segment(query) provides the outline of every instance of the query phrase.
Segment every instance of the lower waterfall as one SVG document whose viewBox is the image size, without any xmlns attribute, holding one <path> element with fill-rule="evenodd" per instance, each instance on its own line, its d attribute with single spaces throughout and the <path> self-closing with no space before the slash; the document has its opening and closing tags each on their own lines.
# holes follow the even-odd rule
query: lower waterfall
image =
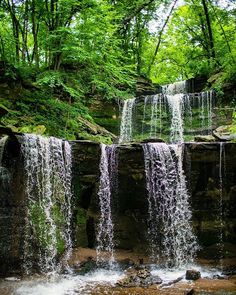
<svg viewBox="0 0 236 295">
<path fill-rule="evenodd" d="M 116 186 L 116 169 L 117 165 L 116 156 L 116 145 L 108 146 L 104 145 L 106 144 L 101 144 L 100 172 L 100 178 L 98 195 L 99 197 L 100 215 L 97 233 L 97 249 L 96 247 L 97 255 L 97 263 L 102 263 L 108 261 L 110 266 L 113 266 L 114 262 L 114 243 L 113 239 L 114 237 L 112 215 L 111 201 L 111 197 L 113 189 L 113 185 Z"/>
<path fill-rule="evenodd" d="M 189 204 L 189 196 L 187 191 L 185 178 L 182 166 L 182 147 L 177 145 L 169 145 L 162 143 L 148 143 L 143 145 L 145 163 L 146 183 L 148 194 L 148 232 L 151 255 L 152 259 L 157 262 L 166 267 L 180 267 L 192 262 L 197 249 L 197 245 L 196 238 L 193 232 L 191 224 L 191 212 Z"/>
<path fill-rule="evenodd" d="M 71 219 L 72 215 L 71 206 L 71 149 L 69 143 L 53 137 L 47 138 L 29 134 L 24 134 L 22 142 L 22 153 L 24 158 L 26 179 L 27 211 L 28 209 L 25 232 L 24 257 L 24 269 L 28 274 L 32 269 L 37 269 L 41 272 L 46 273 L 59 271 L 62 266 L 58 261 L 60 256 L 63 256 L 62 262 L 66 265 L 72 249 L 71 232 Z"/>
</svg>

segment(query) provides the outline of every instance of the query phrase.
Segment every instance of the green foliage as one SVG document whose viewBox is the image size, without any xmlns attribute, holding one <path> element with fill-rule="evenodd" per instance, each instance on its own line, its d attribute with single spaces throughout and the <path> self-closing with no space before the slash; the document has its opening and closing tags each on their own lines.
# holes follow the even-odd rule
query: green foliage
<svg viewBox="0 0 236 295">
<path fill-rule="evenodd" d="M 236 134 L 236 111 L 233 112 L 232 124 L 229 131 L 232 133 L 230 134 Z M 235 142 L 236 140 L 236 139 L 234 140 Z"/>
<path fill-rule="evenodd" d="M 228 80 L 235 75 L 236 69 L 235 65 L 236 53 L 236 30 L 233 13 L 233 10 L 226 10 L 208 1 L 208 5 L 209 15 L 213 33 L 214 42 L 214 46 L 216 57 L 214 58 L 210 57 L 209 42 L 207 34 L 206 22 L 203 7 L 200 1 L 186 1 L 185 5 L 178 7 L 173 15 L 161 40 L 161 44 L 153 68 L 152 66 L 151 77 L 157 83 L 165 84 L 194 77 L 198 75 L 204 75 L 209 76 L 219 71 L 226 73 L 224 80 Z M 152 37 L 145 46 L 145 60 L 149 63 L 150 57 L 153 54 L 155 45 L 157 41 L 156 37 Z"/>
<path fill-rule="evenodd" d="M 3 96 L 3 104 L 12 111 L 4 117 L 3 123 L 21 132 L 30 132 L 56 136 L 70 139 L 83 138 L 110 143 L 112 139 L 89 134 L 84 126 L 77 121 L 79 116 L 94 122 L 86 107 L 96 96 L 104 99 L 125 98 L 134 95 L 136 77 L 140 75 L 147 76 L 157 83 L 165 84 L 201 75 L 210 76 L 221 73 L 212 83 L 218 95 L 222 95 L 223 83 L 236 81 L 236 37 L 235 10 L 222 8 L 217 1 L 200 1 L 186 0 L 183 5 L 177 5 L 171 10 L 174 1 L 167 0 L 163 1 L 127 0 L 116 1 L 100 0 L 86 0 L 80 1 L 72 0 L 12 1 L 2 0 L 0 4 L 0 58 L 5 64 L 4 79 L 22 83 L 29 90 L 25 91 L 19 88 L 19 93 Z M 168 10 L 173 12 L 168 18 Z M 206 13 L 203 3 L 208 7 Z"/>
</svg>

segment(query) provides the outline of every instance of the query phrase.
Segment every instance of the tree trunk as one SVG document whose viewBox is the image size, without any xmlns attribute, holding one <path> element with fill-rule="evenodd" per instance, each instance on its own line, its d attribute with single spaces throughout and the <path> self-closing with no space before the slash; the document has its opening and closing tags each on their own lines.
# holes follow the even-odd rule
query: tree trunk
<svg viewBox="0 0 236 295">
<path fill-rule="evenodd" d="M 204 0 L 200 0 L 202 1 L 203 9 L 204 7 L 204 12 L 206 20 L 208 32 L 209 42 L 211 56 L 214 60 L 216 56 L 214 47 L 214 43 L 212 29 L 210 19 L 209 13 L 206 1 Z"/>
<path fill-rule="evenodd" d="M 175 6 L 178 0 L 174 0 L 174 2 L 168 15 L 159 33 L 158 40 L 154 54 L 148 68 L 147 75 L 148 76 L 150 76 L 151 69 L 155 61 L 156 56 L 158 52 L 161 42 L 162 37 L 165 27 L 166 27 L 171 16 Z"/>
</svg>

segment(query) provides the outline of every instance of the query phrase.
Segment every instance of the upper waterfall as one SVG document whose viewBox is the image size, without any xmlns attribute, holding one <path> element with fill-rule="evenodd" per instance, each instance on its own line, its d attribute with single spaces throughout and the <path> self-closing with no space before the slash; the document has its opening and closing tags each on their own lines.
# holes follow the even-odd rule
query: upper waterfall
<svg viewBox="0 0 236 295">
<path fill-rule="evenodd" d="M 195 135 L 204 134 L 211 134 L 212 130 L 212 119 L 213 97 L 214 99 L 213 91 L 208 91 L 196 93 L 187 93 L 187 81 L 181 81 L 171 84 L 162 86 L 162 92 L 155 95 L 151 95 L 129 99 L 124 101 L 122 113 L 119 143 L 123 143 L 136 140 L 160 138 L 167 142 L 174 143 L 180 143 L 184 141 L 192 139 Z"/>
</svg>

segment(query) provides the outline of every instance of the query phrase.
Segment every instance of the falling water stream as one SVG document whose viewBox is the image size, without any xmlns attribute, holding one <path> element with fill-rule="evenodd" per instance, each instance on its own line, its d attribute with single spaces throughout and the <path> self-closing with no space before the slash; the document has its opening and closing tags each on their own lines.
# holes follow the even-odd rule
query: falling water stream
<svg viewBox="0 0 236 295">
<path fill-rule="evenodd" d="M 69 294 L 104 294 L 95 292 L 98 285 L 102 286 L 102 292 L 106 293 L 106 286 L 114 286 L 118 279 L 122 278 L 124 273 L 119 271 L 115 260 L 114 223 L 114 212 L 115 198 L 118 188 L 118 158 L 117 145 L 100 145 L 101 154 L 99 168 L 100 174 L 98 191 L 99 213 L 96 231 L 96 268 L 84 275 L 72 273 L 63 274 L 62 270 L 69 270 L 68 261 L 72 252 L 72 194 L 71 190 L 72 174 L 72 160 L 71 147 L 68 142 L 53 137 L 49 138 L 28 134 L 23 136 L 21 149 L 25 165 L 25 181 L 27 201 L 27 215 L 25 228 L 24 251 L 24 269 L 27 274 L 31 274 L 32 270 L 48 276 L 32 277 L 15 286 L 15 294 L 31 294 L 35 295 L 50 294 L 60 295 Z M 186 81 L 163 86 L 163 93 L 144 97 L 143 112 L 139 117 L 142 124 L 140 133 L 145 137 L 145 133 L 152 138 L 161 137 L 167 124 L 171 144 L 159 143 L 148 143 L 142 144 L 145 170 L 147 195 L 147 237 L 151 261 L 156 265 L 152 268 L 152 274 L 160 275 L 164 282 L 177 275 L 184 276 L 187 267 L 193 263 L 198 247 L 197 239 L 193 231 L 191 220 L 192 214 L 189 201 L 190 197 L 187 188 L 183 167 L 183 145 L 186 120 L 188 116 L 188 124 L 192 124 L 197 108 L 197 115 L 200 122 L 199 132 L 210 132 L 212 125 L 212 108 L 213 92 L 186 93 Z M 124 100 L 120 130 L 119 143 L 127 143 L 133 140 L 135 133 L 134 129 L 136 125 L 133 115 L 136 108 L 137 98 Z M 220 144 L 219 187 L 219 209 L 217 223 L 219 230 L 219 256 L 223 254 L 223 183 L 225 156 L 224 144 Z M 0 167 L 2 160 L 6 138 L 2 138 L 0 142 Z"/>
<path fill-rule="evenodd" d="M 219 154 L 219 195 L 218 208 L 217 217 L 218 235 L 218 249 L 219 253 L 218 254 L 220 263 L 220 267 L 222 270 L 222 261 L 224 248 L 223 239 L 223 229 L 224 225 L 223 218 L 223 178 L 225 174 L 225 149 L 223 141 L 218 144 L 220 145 Z"/>
<path fill-rule="evenodd" d="M 8 137 L 9 136 L 5 136 L 1 138 L 0 139 L 0 179 L 4 188 L 5 188 L 9 185 L 10 177 L 8 170 L 3 166 L 3 159 L 5 147 Z"/>
<path fill-rule="evenodd" d="M 124 101 L 124 103 L 122 113 L 121 123 L 120 130 L 120 134 L 119 143 L 126 142 L 128 142 L 132 140 L 132 134 L 133 126 L 132 120 L 133 110 L 135 103 L 135 98 L 131 98 L 133 99 L 128 99 Z"/>
<path fill-rule="evenodd" d="M 114 244 L 113 240 L 114 236 L 113 230 L 112 211 L 111 203 L 112 187 L 112 181 L 114 178 L 116 165 L 115 154 L 115 146 L 108 146 L 104 144 L 101 144 L 100 172 L 100 176 L 99 191 L 98 191 L 100 210 L 100 215 L 97 233 L 97 249 L 96 247 L 97 255 L 97 262 L 102 263 L 108 261 L 111 268 L 114 263 Z"/>
<path fill-rule="evenodd" d="M 148 230 L 151 255 L 154 261 L 161 263 L 166 267 L 179 267 L 187 264 L 193 261 L 197 248 L 196 238 L 193 233 L 191 223 L 191 212 L 189 204 L 189 196 L 186 187 L 185 178 L 182 167 L 182 147 L 175 145 L 169 145 L 162 143 L 149 143 L 143 145 L 146 177 L 146 183 L 148 194 L 148 213 L 149 217 L 148 224 Z"/>
<path fill-rule="evenodd" d="M 27 274 L 36 267 L 41 273 L 58 272 L 62 266 L 58 259 L 62 254 L 65 265 L 70 255 L 72 246 L 71 235 L 71 219 L 72 215 L 71 206 L 71 149 L 69 143 L 53 137 L 47 138 L 29 134 L 23 135 L 22 146 L 22 152 L 25 164 L 26 180 L 26 191 L 28 203 L 27 207 L 28 211 L 25 232 L 24 257 L 24 268 Z"/>
<path fill-rule="evenodd" d="M 5 147 L 5 144 L 8 138 L 8 136 L 3 136 L 5 137 L 0 138 L 0 165 L 1 167 L 3 156 L 4 151 Z"/>
</svg>

